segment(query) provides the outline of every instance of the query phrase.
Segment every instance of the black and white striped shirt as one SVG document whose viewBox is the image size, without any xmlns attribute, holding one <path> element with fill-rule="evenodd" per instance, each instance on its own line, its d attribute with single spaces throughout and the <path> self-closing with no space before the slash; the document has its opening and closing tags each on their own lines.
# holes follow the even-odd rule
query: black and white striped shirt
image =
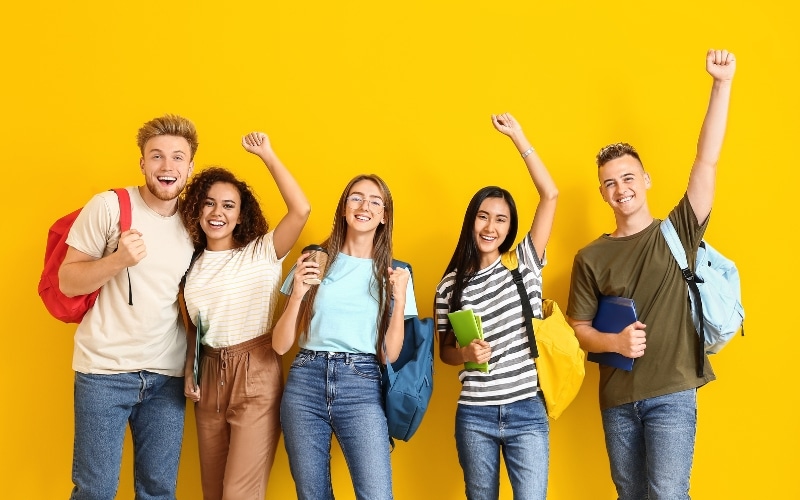
<svg viewBox="0 0 800 500">
<path fill-rule="evenodd" d="M 537 392 L 538 381 L 535 365 L 530 353 L 528 338 L 518 291 L 510 271 L 504 267 L 499 258 L 493 264 L 477 273 L 465 286 L 462 293 L 462 309 L 471 309 L 481 317 L 484 338 L 490 345 L 492 350 L 488 373 L 472 370 L 461 370 L 459 376 L 463 385 L 458 404 L 475 405 L 498 405 L 510 403 L 535 396 Z M 535 317 L 542 318 L 542 269 L 546 262 L 546 258 L 541 263 L 535 251 L 529 233 L 516 248 L 519 267 Z M 436 288 L 435 311 L 438 333 L 443 334 L 452 329 L 447 316 L 455 275 L 453 271 L 444 277 Z"/>
</svg>

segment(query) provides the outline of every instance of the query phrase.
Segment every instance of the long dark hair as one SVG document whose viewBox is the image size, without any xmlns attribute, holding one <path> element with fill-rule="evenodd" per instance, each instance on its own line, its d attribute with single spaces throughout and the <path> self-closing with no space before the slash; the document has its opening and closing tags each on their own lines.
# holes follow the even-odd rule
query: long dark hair
<svg viewBox="0 0 800 500">
<path fill-rule="evenodd" d="M 503 253 L 509 250 L 513 245 L 518 231 L 518 215 L 516 205 L 510 192 L 497 186 L 488 186 L 479 190 L 472 198 L 466 210 L 460 234 L 454 253 L 442 277 L 455 270 L 455 278 L 452 293 L 449 304 L 450 311 L 456 311 L 461 309 L 461 299 L 463 290 L 466 284 L 475 274 L 479 270 L 480 262 L 480 256 L 474 236 L 474 227 L 476 218 L 481 205 L 486 198 L 500 198 L 506 201 L 510 210 L 510 220 L 509 231 L 505 239 L 499 246 L 499 251 Z"/>
<path fill-rule="evenodd" d="M 200 225 L 201 214 L 210 189 L 213 185 L 219 182 L 231 184 L 238 190 L 241 199 L 240 210 L 240 219 L 232 233 L 235 249 L 242 248 L 257 238 L 268 233 L 269 227 L 255 195 L 246 183 L 236 178 L 233 173 L 223 167 L 209 167 L 193 177 L 186 189 L 179 209 L 181 218 L 193 242 L 196 251 L 202 251 L 207 245 L 207 238 Z"/>
<path fill-rule="evenodd" d="M 391 293 L 387 268 L 392 264 L 393 247 L 392 242 L 393 220 L 393 200 L 387 184 L 378 176 L 373 174 L 362 174 L 350 180 L 340 196 L 334 216 L 332 232 L 322 245 L 328 252 L 328 262 L 325 274 L 329 272 L 338 256 L 345 241 L 348 227 L 345 217 L 347 198 L 353 186 L 360 181 L 366 180 L 374 182 L 380 189 L 384 204 L 384 210 L 382 215 L 384 223 L 378 225 L 374 236 L 372 257 L 373 261 L 373 280 L 377 283 L 379 312 L 376 322 L 378 337 L 375 351 L 379 353 L 389 324 L 389 300 Z M 315 299 L 318 287 L 313 287 L 306 293 L 306 297 L 301 305 L 298 317 L 297 328 L 298 332 L 307 332 L 309 327 Z"/>
</svg>

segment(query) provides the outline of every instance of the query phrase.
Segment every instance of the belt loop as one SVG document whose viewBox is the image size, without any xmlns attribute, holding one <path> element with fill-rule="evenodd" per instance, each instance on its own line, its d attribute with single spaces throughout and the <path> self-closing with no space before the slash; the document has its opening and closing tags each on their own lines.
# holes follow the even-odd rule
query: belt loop
<svg viewBox="0 0 800 500">
<path fill-rule="evenodd" d="M 350 365 L 351 363 L 351 353 L 347 352 L 345 354 L 345 363 L 346 365 Z"/>
</svg>

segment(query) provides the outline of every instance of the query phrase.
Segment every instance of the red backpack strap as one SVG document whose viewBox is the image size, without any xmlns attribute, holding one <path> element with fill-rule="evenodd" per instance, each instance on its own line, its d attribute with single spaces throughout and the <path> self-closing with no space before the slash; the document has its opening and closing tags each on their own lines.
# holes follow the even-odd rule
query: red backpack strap
<svg viewBox="0 0 800 500">
<path fill-rule="evenodd" d="M 117 188 L 112 190 L 117 194 L 119 200 L 120 210 L 120 233 L 130 230 L 132 218 L 132 209 L 130 197 L 128 190 L 124 188 Z M 129 298 L 128 302 L 131 306 L 133 305 L 132 292 L 132 287 L 130 279 L 130 271 L 126 267 L 126 272 L 128 277 L 129 291 Z"/>
<path fill-rule="evenodd" d="M 131 226 L 132 212 L 130 196 L 128 190 L 123 188 L 112 189 L 117 195 L 119 199 L 120 211 L 120 230 L 123 232 L 130 230 Z"/>
</svg>

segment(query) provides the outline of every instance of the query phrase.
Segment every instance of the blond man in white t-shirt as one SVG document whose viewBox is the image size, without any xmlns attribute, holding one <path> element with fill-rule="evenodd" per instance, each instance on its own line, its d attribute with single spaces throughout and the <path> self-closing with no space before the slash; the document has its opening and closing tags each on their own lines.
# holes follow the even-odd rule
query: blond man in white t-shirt
<svg viewBox="0 0 800 500">
<path fill-rule="evenodd" d="M 75 436 L 72 475 L 73 482 L 72 499 L 114 499 L 117 491 L 126 426 L 130 426 L 134 449 L 134 486 L 137 499 L 174 499 L 184 422 L 183 373 L 185 334 L 178 322 L 177 295 L 179 283 L 192 256 L 192 245 L 177 213 L 179 196 L 193 170 L 193 158 L 198 146 L 196 129 L 190 120 L 174 115 L 166 115 L 144 123 L 137 138 L 141 153 L 140 166 L 145 185 L 127 188 L 131 197 L 132 220 L 131 229 L 120 234 L 120 209 L 116 194 L 108 191 L 94 196 L 84 208 L 72 226 L 67 242 L 70 247 L 59 272 L 60 289 L 68 296 L 87 294 L 101 287 L 97 301 L 80 323 L 75 334 L 73 365 L 75 372 Z"/>
</svg>

